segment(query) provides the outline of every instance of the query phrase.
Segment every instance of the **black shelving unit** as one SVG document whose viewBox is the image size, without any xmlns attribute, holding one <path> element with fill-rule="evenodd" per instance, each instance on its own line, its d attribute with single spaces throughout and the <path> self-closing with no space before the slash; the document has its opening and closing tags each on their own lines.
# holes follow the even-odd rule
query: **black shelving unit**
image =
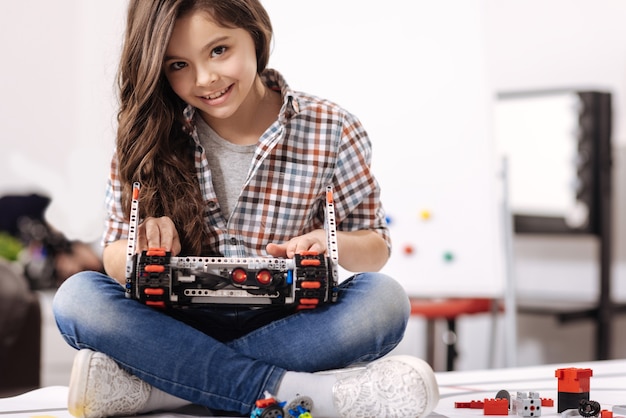
<svg viewBox="0 0 626 418">
<path fill-rule="evenodd" d="M 578 181 L 577 200 L 584 202 L 588 209 L 587 221 L 573 228 L 563 217 L 518 215 L 513 213 L 514 233 L 519 234 L 550 235 L 592 235 L 598 240 L 599 292 L 597 300 L 587 306 L 571 307 L 557 301 L 530 304 L 520 299 L 517 311 L 525 313 L 554 315 L 563 323 L 581 320 L 593 320 L 595 325 L 595 360 L 611 359 L 611 345 L 613 338 L 612 323 L 616 314 L 626 312 L 626 305 L 613 302 L 611 284 L 612 258 L 612 170 L 613 166 L 611 136 L 612 118 L 611 93 L 598 91 L 554 90 L 544 91 L 505 93 L 500 95 L 500 99 L 521 98 L 531 96 L 569 93 L 578 95 L 580 102 L 578 113 L 579 128 L 578 133 L 578 152 L 577 173 Z"/>
</svg>

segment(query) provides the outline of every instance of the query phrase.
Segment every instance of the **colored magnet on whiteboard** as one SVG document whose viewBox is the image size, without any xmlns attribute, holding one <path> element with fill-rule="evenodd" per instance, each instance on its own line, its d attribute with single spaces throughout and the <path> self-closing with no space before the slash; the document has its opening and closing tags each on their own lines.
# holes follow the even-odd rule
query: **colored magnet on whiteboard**
<svg viewBox="0 0 626 418">
<path fill-rule="evenodd" d="M 405 244 L 403 248 L 403 253 L 408 256 L 414 254 L 415 250 L 413 246 L 410 244 Z"/>
<path fill-rule="evenodd" d="M 431 219 L 432 215 L 430 211 L 426 210 L 422 210 L 420 213 L 420 216 L 422 220 L 426 221 Z"/>
<path fill-rule="evenodd" d="M 389 225 L 392 223 L 392 218 L 390 216 L 386 216 L 385 219 L 386 224 Z"/>
<path fill-rule="evenodd" d="M 455 258 L 453 253 L 449 251 L 446 251 L 443 256 L 444 261 L 449 262 L 450 262 L 454 261 L 454 257 Z"/>
</svg>

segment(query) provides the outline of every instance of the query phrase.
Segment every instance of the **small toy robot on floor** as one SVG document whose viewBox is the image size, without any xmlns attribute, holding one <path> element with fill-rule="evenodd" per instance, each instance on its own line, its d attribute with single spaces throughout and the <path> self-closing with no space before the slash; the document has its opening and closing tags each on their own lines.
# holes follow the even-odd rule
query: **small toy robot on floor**
<svg viewBox="0 0 626 418">
<path fill-rule="evenodd" d="M 265 398 L 257 400 L 254 408 L 251 413 L 250 418 L 288 418 L 292 417 L 297 418 L 313 418 L 310 412 L 313 406 L 313 402 L 311 398 L 306 396 L 299 396 L 290 402 L 279 402 L 270 394 L 266 392 Z"/>
</svg>

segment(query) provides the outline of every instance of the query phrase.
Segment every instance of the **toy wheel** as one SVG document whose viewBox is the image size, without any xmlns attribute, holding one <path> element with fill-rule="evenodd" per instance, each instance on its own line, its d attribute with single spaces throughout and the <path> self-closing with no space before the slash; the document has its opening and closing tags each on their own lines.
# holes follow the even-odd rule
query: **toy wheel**
<svg viewBox="0 0 626 418">
<path fill-rule="evenodd" d="M 601 411 L 601 406 L 598 402 L 589 400 L 584 400 L 584 399 L 580 401 L 578 410 L 579 414 L 583 417 L 598 417 Z"/>
<path fill-rule="evenodd" d="M 511 408 L 511 398 L 510 393 L 506 390 L 501 390 L 499 391 L 498 391 L 495 397 L 497 399 L 507 399 L 509 407 L 510 410 Z"/>
<path fill-rule="evenodd" d="M 263 411 L 260 416 L 260 418 L 276 418 L 283 417 L 284 413 L 283 409 L 277 405 L 271 405 L 266 408 Z"/>
<path fill-rule="evenodd" d="M 313 407 L 313 401 L 311 397 L 299 395 L 286 405 L 285 407 L 285 411 L 296 410 L 297 406 L 301 406 L 307 410 L 307 411 L 311 411 Z"/>
</svg>

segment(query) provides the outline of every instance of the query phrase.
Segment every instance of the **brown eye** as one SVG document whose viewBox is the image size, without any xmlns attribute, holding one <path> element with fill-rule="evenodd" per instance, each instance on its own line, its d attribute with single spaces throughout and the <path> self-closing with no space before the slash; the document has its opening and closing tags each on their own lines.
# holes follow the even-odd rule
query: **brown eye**
<svg viewBox="0 0 626 418">
<path fill-rule="evenodd" d="M 175 62 L 171 64 L 170 65 L 170 69 L 175 70 L 173 71 L 179 70 L 185 67 L 187 65 L 183 62 Z"/>
<path fill-rule="evenodd" d="M 218 46 L 211 51 L 211 55 L 215 57 L 215 56 L 219 56 L 224 54 L 225 53 L 227 48 L 224 46 Z"/>
</svg>

